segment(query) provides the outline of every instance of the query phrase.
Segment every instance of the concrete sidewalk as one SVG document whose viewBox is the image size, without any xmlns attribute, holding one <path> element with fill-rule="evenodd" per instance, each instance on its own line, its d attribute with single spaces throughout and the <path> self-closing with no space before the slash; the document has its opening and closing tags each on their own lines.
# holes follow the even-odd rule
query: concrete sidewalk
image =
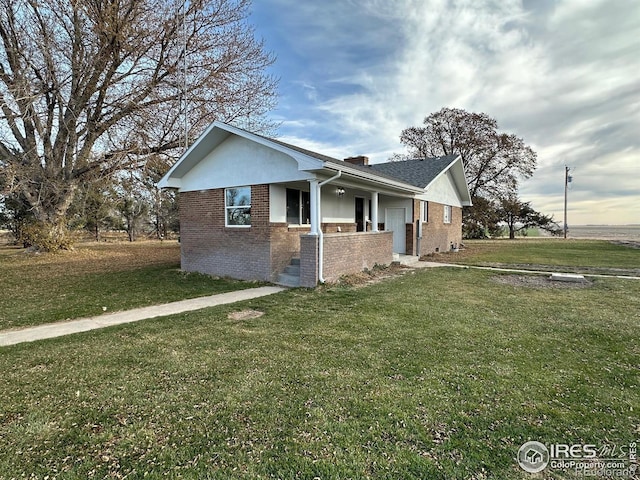
<svg viewBox="0 0 640 480">
<path fill-rule="evenodd" d="M 142 320 L 196 310 L 208 307 L 227 304 L 260 297 L 282 292 L 286 288 L 271 286 L 262 287 L 242 290 L 174 302 L 166 304 L 144 307 L 131 310 L 106 314 L 94 317 L 80 319 L 43 325 L 16 330 L 0 331 L 0 347 L 62 336 L 120 324 L 135 322 Z"/>
<path fill-rule="evenodd" d="M 413 268 L 425 268 L 452 267 L 466 269 L 475 269 L 502 272 L 527 274 L 550 275 L 564 272 L 552 271 L 517 269 L 502 267 L 479 266 L 455 264 L 424 261 L 421 261 L 412 263 L 406 265 Z M 640 280 L 640 277 L 636 276 L 626 275 L 600 274 L 581 273 L 579 274 L 585 277 L 598 278 L 614 278 L 623 279 Z"/>
</svg>

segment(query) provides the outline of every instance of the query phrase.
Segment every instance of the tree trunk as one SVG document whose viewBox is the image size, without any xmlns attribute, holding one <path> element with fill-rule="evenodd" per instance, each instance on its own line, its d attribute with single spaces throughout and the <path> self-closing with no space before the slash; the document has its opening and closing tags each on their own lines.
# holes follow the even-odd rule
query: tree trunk
<svg viewBox="0 0 640 480">
<path fill-rule="evenodd" d="M 77 182 L 70 182 L 61 192 L 52 185 L 48 188 L 43 185 L 29 184 L 37 191 L 32 191 L 27 185 L 21 190 L 31 205 L 35 222 L 26 229 L 26 239 L 31 247 L 43 251 L 53 251 L 70 249 L 73 243 L 67 227 L 67 213 L 74 198 L 77 188 Z"/>
</svg>

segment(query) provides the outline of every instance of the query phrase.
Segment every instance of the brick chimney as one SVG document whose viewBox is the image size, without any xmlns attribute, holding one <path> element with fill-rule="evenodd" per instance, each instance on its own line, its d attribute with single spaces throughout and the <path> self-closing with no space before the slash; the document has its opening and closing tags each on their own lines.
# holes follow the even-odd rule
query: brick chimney
<svg viewBox="0 0 640 480">
<path fill-rule="evenodd" d="M 346 158 L 343 160 L 346 162 L 355 165 L 363 166 L 367 166 L 368 164 L 369 158 L 366 156 L 364 156 L 360 155 L 362 156 L 357 156 Z"/>
</svg>

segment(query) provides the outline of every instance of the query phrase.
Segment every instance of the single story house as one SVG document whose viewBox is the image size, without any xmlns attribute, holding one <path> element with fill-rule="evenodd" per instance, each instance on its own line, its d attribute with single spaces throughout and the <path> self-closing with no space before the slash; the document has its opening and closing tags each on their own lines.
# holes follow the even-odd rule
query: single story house
<svg viewBox="0 0 640 480">
<path fill-rule="evenodd" d="M 461 158 L 452 156 L 368 165 L 367 157 L 353 157 L 339 160 L 252 133 L 224 123 L 213 122 L 158 183 L 158 187 L 177 189 L 179 193 L 181 256 L 181 269 L 241 279 L 251 279 L 313 287 L 319 282 L 334 281 L 343 275 L 390 263 L 399 255 L 417 256 L 457 248 L 461 241 L 462 207 L 472 204 Z"/>
</svg>

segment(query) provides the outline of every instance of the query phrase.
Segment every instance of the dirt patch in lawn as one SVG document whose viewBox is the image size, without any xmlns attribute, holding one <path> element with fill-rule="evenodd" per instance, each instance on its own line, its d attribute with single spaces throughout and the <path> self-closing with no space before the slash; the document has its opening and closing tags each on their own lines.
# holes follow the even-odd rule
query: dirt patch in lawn
<svg viewBox="0 0 640 480">
<path fill-rule="evenodd" d="M 264 315 L 264 312 L 248 309 L 244 310 L 230 313 L 228 316 L 229 319 L 238 321 L 258 318 Z"/>
<path fill-rule="evenodd" d="M 526 270 L 532 271 L 562 273 L 589 274 L 619 276 L 640 276 L 640 269 L 636 268 L 591 267 L 589 266 L 581 267 L 563 266 L 539 264 L 502 263 L 490 262 L 482 262 L 478 265 L 487 267 L 513 269 Z"/>
<path fill-rule="evenodd" d="M 612 244 L 624 246 L 637 249 L 640 249 L 640 241 L 619 240 L 614 240 L 616 241 L 611 241 Z"/>
<path fill-rule="evenodd" d="M 342 276 L 335 284 L 358 287 L 361 287 L 380 282 L 386 279 L 403 275 L 415 271 L 414 269 L 401 265 L 393 264 L 389 266 L 377 266 L 372 269 L 364 271 L 359 273 Z"/>
<path fill-rule="evenodd" d="M 555 289 L 575 289 L 588 288 L 592 286 L 592 281 L 587 279 L 577 282 L 570 282 L 550 280 L 547 276 L 539 275 L 499 275 L 491 278 L 491 280 L 497 283 L 519 287 L 521 287 Z"/>
</svg>

